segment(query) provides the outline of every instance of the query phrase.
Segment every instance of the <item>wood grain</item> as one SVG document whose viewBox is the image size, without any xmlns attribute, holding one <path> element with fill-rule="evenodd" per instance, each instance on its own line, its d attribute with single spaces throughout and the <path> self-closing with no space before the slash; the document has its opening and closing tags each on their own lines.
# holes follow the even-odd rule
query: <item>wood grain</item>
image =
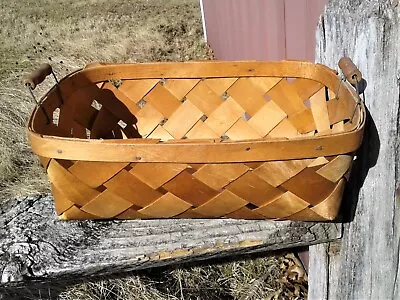
<svg viewBox="0 0 400 300">
<path fill-rule="evenodd" d="M 351 57 L 363 74 L 368 83 L 366 91 L 366 104 L 371 116 L 367 123 L 363 146 L 354 165 L 352 176 L 344 201 L 347 205 L 343 211 L 352 212 L 344 214 L 344 233 L 341 241 L 322 245 L 314 246 L 310 248 L 309 299 L 400 299 L 399 270 L 400 229 L 399 203 L 396 199 L 396 188 L 399 184 L 400 164 L 400 109 L 399 102 L 400 38 L 399 1 L 390 1 L 366 0 L 362 1 L 340 0 L 330 0 L 318 29 L 317 60 L 333 68 L 340 56 L 346 55 Z"/>
<path fill-rule="evenodd" d="M 39 196 L 10 200 L 0 205 L 0 256 L 1 287 L 31 284 L 33 282 L 50 282 L 97 275 L 103 275 L 190 261 L 200 260 L 307 245 L 329 241 L 341 237 L 341 231 L 335 224 L 323 223 L 279 221 L 281 222 L 222 219 L 210 220 L 201 219 L 193 220 L 184 219 L 117 221 L 61 221 L 57 219 L 54 211 L 51 196 Z"/>
</svg>

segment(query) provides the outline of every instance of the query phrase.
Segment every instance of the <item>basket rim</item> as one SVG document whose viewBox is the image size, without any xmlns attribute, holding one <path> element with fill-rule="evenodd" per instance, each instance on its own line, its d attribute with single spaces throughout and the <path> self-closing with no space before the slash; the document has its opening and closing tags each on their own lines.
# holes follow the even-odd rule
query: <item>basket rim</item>
<svg viewBox="0 0 400 300">
<path fill-rule="evenodd" d="M 246 161 L 261 161 L 295 159 L 334 155 L 354 152 L 361 144 L 364 129 L 366 114 L 364 105 L 362 101 L 357 109 L 360 117 L 357 122 L 349 131 L 322 136 L 283 138 L 258 139 L 250 140 L 221 142 L 217 140 L 189 140 L 175 141 L 171 143 L 147 139 L 103 140 L 70 138 L 44 135 L 33 131 L 32 122 L 39 107 L 34 108 L 27 125 L 28 135 L 33 150 L 37 155 L 59 159 L 118 162 L 151 162 L 214 163 Z M 120 64 L 95 64 L 69 74 L 60 81 L 60 85 L 65 85 L 72 81 L 76 89 L 77 81 L 72 79 L 76 76 L 83 76 L 94 83 L 103 81 L 110 78 L 133 79 L 164 78 L 202 78 L 201 74 L 205 74 L 207 78 L 240 77 L 251 77 L 258 76 L 304 78 L 315 80 L 329 87 L 326 81 L 321 81 L 319 74 L 323 72 L 327 80 L 333 81 L 339 78 L 336 71 L 324 65 L 303 61 L 280 61 L 270 62 L 248 61 L 198 61 L 194 62 L 175 62 Z M 356 103 L 358 96 L 346 81 L 341 83 Z M 305 70 L 306 75 L 299 76 L 293 75 L 293 68 Z M 40 104 L 44 102 L 47 96 L 55 90 L 54 87 L 42 97 Z M 208 69 L 206 65 L 218 65 L 222 67 Z M 78 89 L 85 86 L 78 84 Z M 270 72 L 277 72 L 273 76 Z M 333 90 L 335 85 L 330 84 Z"/>
</svg>

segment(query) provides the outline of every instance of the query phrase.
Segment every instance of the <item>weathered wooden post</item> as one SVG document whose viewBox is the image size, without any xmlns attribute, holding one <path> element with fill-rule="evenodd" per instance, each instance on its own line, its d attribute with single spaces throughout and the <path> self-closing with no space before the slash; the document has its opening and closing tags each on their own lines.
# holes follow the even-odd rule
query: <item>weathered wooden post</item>
<svg viewBox="0 0 400 300">
<path fill-rule="evenodd" d="M 317 61 L 334 67 L 341 56 L 345 55 L 350 56 L 359 67 L 368 83 L 366 91 L 366 104 L 371 116 L 364 141 L 364 145 L 358 159 L 352 181 L 346 194 L 344 212 L 344 227 L 343 238 L 339 241 L 310 247 L 309 299 L 400 299 L 399 270 L 400 229 L 399 206 L 399 199 L 396 200 L 396 189 L 399 185 L 400 171 L 400 112 L 399 99 L 400 71 L 400 6 L 398 0 L 331 0 L 321 20 L 317 34 Z"/>
</svg>

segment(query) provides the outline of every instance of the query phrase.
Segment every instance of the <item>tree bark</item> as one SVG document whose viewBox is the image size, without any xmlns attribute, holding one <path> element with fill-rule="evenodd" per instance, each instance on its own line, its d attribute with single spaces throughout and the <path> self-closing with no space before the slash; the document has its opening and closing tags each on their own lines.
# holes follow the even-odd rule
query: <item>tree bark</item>
<svg viewBox="0 0 400 300">
<path fill-rule="evenodd" d="M 287 248 L 324 242 L 341 237 L 341 227 L 334 224 L 322 223 L 257 221 L 224 219 L 204 220 L 164 219 L 166 220 L 61 221 L 56 218 L 51 196 L 45 196 L 12 200 L 0 205 L 0 256 L 1 286 L 6 287 L 29 284 L 37 282 L 67 281 L 82 277 L 103 275 L 198 260 Z"/>
<path fill-rule="evenodd" d="M 365 94 L 367 107 L 370 113 L 363 145 L 361 150 L 345 195 L 343 208 L 344 222 L 343 238 L 339 241 L 310 247 L 309 299 L 400 299 L 399 286 L 399 240 L 400 234 L 399 203 L 396 199 L 396 190 L 399 186 L 400 162 L 400 108 L 399 104 L 400 96 L 400 6 L 398 0 L 331 0 L 328 5 L 318 27 L 316 56 L 317 61 L 335 68 L 340 56 L 350 56 L 363 74 L 368 84 Z"/>
</svg>

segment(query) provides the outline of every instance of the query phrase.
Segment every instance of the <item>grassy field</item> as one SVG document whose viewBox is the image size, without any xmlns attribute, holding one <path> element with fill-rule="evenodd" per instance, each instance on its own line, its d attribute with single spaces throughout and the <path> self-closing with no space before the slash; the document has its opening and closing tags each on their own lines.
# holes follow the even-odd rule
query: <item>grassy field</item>
<svg viewBox="0 0 400 300">
<path fill-rule="evenodd" d="M 22 85 L 23 76 L 42 62 L 50 63 L 59 78 L 93 61 L 114 62 L 176 61 L 208 59 L 212 56 L 203 41 L 200 11 L 198 0 L 138 0 L 134 1 L 76 0 L 25 0 L 21 1 L 1 0 L 0 5 L 0 100 L 0 180 L 1 200 L 23 195 L 49 192 L 49 185 L 44 172 L 31 152 L 25 133 L 25 124 L 34 104 L 28 92 Z M 276 299 L 303 299 L 306 295 L 306 278 L 296 275 L 298 261 L 291 255 L 251 259 L 211 265 L 172 269 L 160 269 L 143 272 L 118 279 L 106 279 L 82 283 L 59 290 L 55 295 L 45 291 L 34 299 L 56 298 L 61 299 Z M 52 83 L 50 78 L 34 92 L 41 96 Z"/>
</svg>

